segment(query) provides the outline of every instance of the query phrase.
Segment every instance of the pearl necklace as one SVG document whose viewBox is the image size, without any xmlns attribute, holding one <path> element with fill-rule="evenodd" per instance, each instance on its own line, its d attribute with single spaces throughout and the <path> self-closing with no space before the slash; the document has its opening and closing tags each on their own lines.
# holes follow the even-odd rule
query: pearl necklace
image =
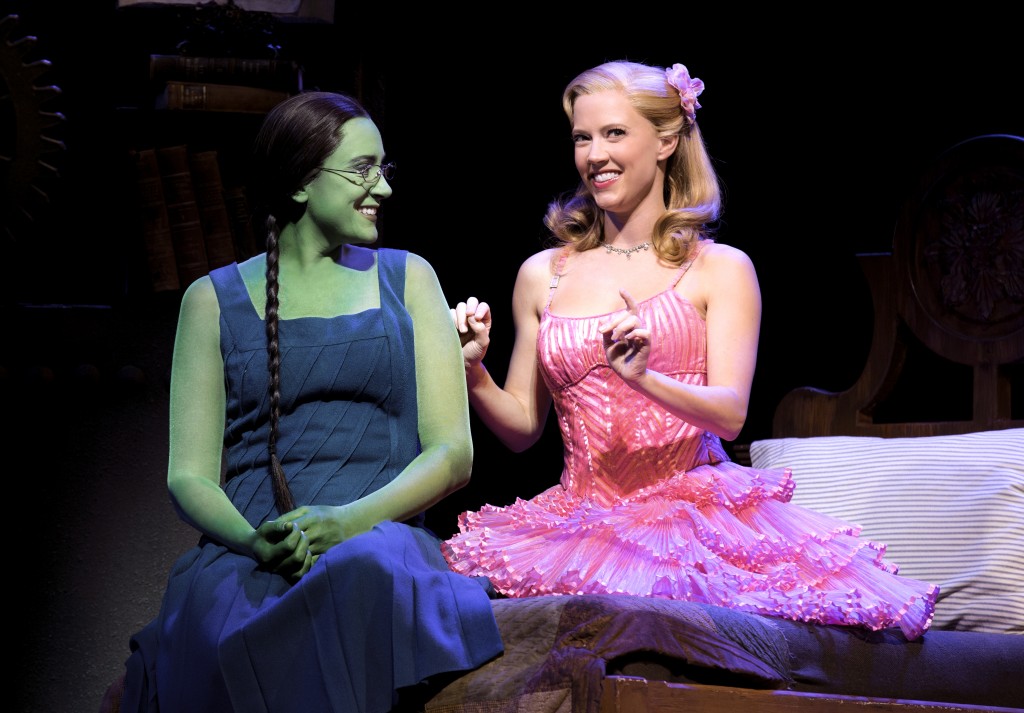
<svg viewBox="0 0 1024 713">
<path fill-rule="evenodd" d="M 615 253 L 625 255 L 627 259 L 631 259 L 631 254 L 642 250 L 647 251 L 650 247 L 650 242 L 645 242 L 628 249 L 618 248 L 609 244 L 603 244 L 608 254 Z"/>
</svg>

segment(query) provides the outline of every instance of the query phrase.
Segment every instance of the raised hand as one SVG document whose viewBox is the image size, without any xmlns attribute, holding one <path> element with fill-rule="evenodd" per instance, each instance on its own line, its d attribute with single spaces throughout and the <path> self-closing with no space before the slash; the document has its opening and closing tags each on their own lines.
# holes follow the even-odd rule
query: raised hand
<svg viewBox="0 0 1024 713">
<path fill-rule="evenodd" d="M 489 333 L 491 326 L 491 314 L 489 306 L 486 302 L 480 302 L 476 297 L 470 297 L 464 302 L 459 302 L 456 307 L 451 309 L 452 318 L 460 337 L 464 359 L 464 364 L 467 369 L 480 363 L 485 356 L 489 343 Z"/>
<path fill-rule="evenodd" d="M 644 325 L 639 315 L 636 302 L 626 290 L 620 288 L 619 292 L 627 307 L 613 314 L 598 326 L 598 330 L 603 336 L 603 343 L 608 363 L 621 378 L 627 381 L 634 381 L 640 378 L 646 371 L 650 351 L 651 333 Z"/>
</svg>

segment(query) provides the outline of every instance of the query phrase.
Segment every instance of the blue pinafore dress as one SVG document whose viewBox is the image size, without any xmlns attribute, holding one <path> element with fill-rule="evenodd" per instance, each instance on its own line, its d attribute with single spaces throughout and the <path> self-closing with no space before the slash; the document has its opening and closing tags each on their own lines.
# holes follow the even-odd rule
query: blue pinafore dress
<svg viewBox="0 0 1024 713">
<path fill-rule="evenodd" d="M 397 689 L 415 685 L 437 674 L 472 670 L 503 651 L 485 582 L 452 572 L 441 553 L 438 538 L 422 526 L 423 514 L 406 523 L 386 522 L 323 553 L 307 575 L 295 584 L 205 537 L 173 565 L 158 616 L 131 639 L 122 710 L 168 713 L 387 712 L 397 702 Z M 282 399 L 278 452 L 297 504 L 342 504 L 356 500 L 392 481 L 419 452 L 412 322 L 404 303 L 406 252 L 381 248 L 377 252 L 381 308 L 330 318 L 301 318 L 280 321 Z M 227 495 L 253 526 L 277 516 L 268 468 L 269 399 L 264 323 L 251 302 L 236 263 L 211 272 L 221 311 L 220 325 L 227 394 L 225 438 Z"/>
</svg>

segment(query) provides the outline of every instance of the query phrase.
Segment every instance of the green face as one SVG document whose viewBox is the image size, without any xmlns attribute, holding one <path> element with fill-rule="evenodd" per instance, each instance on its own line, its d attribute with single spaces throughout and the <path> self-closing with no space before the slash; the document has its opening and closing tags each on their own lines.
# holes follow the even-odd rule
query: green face
<svg viewBox="0 0 1024 713">
<path fill-rule="evenodd" d="M 304 189 L 307 206 L 305 218 L 312 222 L 331 243 L 370 244 L 378 239 L 376 223 L 380 204 L 393 193 L 386 178 L 379 174 L 379 167 L 386 162 L 381 136 L 374 122 L 363 117 L 349 120 L 343 127 L 344 138 L 336 150 L 324 161 L 323 168 Z M 370 167 L 365 180 L 359 171 Z"/>
</svg>

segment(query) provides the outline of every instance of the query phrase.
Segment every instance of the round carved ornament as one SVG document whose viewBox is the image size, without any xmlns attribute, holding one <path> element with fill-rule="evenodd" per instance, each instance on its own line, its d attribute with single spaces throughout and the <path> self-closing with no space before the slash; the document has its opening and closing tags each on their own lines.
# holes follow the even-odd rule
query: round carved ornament
<svg viewBox="0 0 1024 713">
<path fill-rule="evenodd" d="M 1018 335 L 1024 350 L 1024 137 L 1008 135 L 984 135 L 959 143 L 941 155 L 924 177 L 918 192 L 906 203 L 895 231 L 894 248 L 901 278 L 909 281 L 909 289 L 903 292 L 914 310 L 923 312 L 942 333 L 972 341 L 984 340 L 1003 341 Z"/>
</svg>

